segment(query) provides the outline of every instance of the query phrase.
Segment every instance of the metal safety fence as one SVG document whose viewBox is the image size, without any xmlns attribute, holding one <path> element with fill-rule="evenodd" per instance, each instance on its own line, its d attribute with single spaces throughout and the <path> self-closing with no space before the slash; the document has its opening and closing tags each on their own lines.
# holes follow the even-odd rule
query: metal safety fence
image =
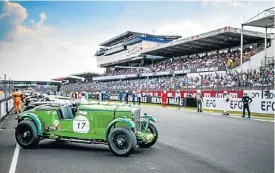
<svg viewBox="0 0 275 173">
<path fill-rule="evenodd" d="M 8 97 L 0 99 L 0 123 L 5 117 L 6 116 L 7 116 L 13 108 L 13 101 L 11 97 Z"/>
</svg>

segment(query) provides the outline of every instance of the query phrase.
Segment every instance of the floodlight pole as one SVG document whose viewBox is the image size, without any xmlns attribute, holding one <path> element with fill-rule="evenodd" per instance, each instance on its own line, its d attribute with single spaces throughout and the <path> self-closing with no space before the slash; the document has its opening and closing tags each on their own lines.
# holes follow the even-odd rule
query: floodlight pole
<svg viewBox="0 0 275 173">
<path fill-rule="evenodd" d="M 241 72 L 242 72 L 243 58 L 243 23 L 241 26 L 241 56 L 240 54 L 241 58 L 240 56 L 241 62 Z"/>
<path fill-rule="evenodd" d="M 7 88 L 7 84 L 6 81 L 7 83 L 6 78 L 6 74 L 4 74 L 4 84 L 5 82 L 4 87 L 4 94 L 6 99 L 7 95 L 7 91 L 6 93 Z"/>
<path fill-rule="evenodd" d="M 265 27 L 265 66 L 264 66 L 266 69 L 266 64 L 267 50 L 267 27 Z"/>
</svg>

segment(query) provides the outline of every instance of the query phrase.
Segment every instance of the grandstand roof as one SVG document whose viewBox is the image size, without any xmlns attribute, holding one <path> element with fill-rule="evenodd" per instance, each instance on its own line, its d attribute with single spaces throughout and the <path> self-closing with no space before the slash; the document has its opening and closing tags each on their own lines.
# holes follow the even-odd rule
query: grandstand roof
<svg viewBox="0 0 275 173">
<path fill-rule="evenodd" d="M 251 21 L 243 24 L 243 26 L 251 26 L 255 27 L 268 28 L 274 28 L 274 15 L 271 15 L 260 19 Z"/>
<path fill-rule="evenodd" d="M 274 11 L 275 7 L 274 7 L 267 9 L 260 13 L 255 16 L 243 24 L 241 25 L 246 26 L 258 27 L 265 28 L 274 28 Z M 254 19 L 257 18 L 259 19 Z"/>
<path fill-rule="evenodd" d="M 102 75 L 102 73 L 94 72 L 84 72 L 80 73 L 72 74 L 72 76 L 76 76 L 85 78 L 90 77 L 98 76 Z"/>
<path fill-rule="evenodd" d="M 70 80 L 77 80 L 82 79 L 82 77 L 74 76 L 71 75 L 71 76 L 62 77 L 54 79 L 51 80 L 57 81 Z"/>
<path fill-rule="evenodd" d="M 240 46 L 241 34 L 241 29 L 237 28 L 229 27 L 225 27 L 198 35 L 175 41 L 152 48 L 143 50 L 142 54 L 154 55 L 170 57 L 177 56 L 181 56 L 217 50 L 223 49 L 225 48 L 236 47 Z M 244 40 L 244 44 L 254 43 L 258 41 L 264 40 L 265 34 L 260 32 L 245 30 L 243 30 Z M 268 34 L 268 41 L 272 37 L 271 34 Z"/>
<path fill-rule="evenodd" d="M 165 39 L 173 39 L 171 40 L 177 39 L 182 37 L 180 36 L 176 36 L 160 35 L 154 35 L 142 33 L 130 31 L 126 31 L 126 32 L 106 41 L 100 44 L 100 46 L 110 46 L 114 45 L 115 42 L 116 44 L 125 39 L 131 36 L 136 35 L 141 35 L 143 34 L 148 36 L 160 38 Z"/>
<path fill-rule="evenodd" d="M 54 81 L 50 80 L 52 81 L 7 81 L 7 83 L 10 82 L 16 85 L 21 85 L 19 84 L 26 85 L 36 84 L 41 85 L 57 85 L 62 83 L 58 81 Z"/>
</svg>

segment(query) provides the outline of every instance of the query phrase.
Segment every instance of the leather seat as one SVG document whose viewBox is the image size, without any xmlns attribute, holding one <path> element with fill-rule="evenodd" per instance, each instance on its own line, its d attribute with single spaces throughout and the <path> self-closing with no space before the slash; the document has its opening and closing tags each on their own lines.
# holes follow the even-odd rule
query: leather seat
<svg viewBox="0 0 275 173">
<path fill-rule="evenodd" d="M 74 119 L 74 118 L 71 107 L 67 106 L 61 106 L 61 109 L 63 116 L 64 119 Z"/>
</svg>

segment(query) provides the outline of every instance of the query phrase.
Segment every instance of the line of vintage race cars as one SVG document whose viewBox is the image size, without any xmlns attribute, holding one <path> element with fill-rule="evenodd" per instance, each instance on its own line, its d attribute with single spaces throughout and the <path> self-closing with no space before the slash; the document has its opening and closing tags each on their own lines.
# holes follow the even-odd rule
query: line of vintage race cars
<svg viewBox="0 0 275 173">
<path fill-rule="evenodd" d="M 15 131 L 15 137 L 18 144 L 25 149 L 35 148 L 42 139 L 52 139 L 58 141 L 66 141 L 91 144 L 106 144 L 114 155 L 119 156 L 128 156 L 136 150 L 137 146 L 141 148 L 148 148 L 154 145 L 158 138 L 158 133 L 157 129 L 153 123 L 156 122 L 155 118 L 146 114 L 147 113 L 142 114 L 141 108 L 136 106 L 118 103 L 88 101 L 84 103 L 79 100 L 74 100 L 70 98 L 53 96 L 49 97 L 44 95 L 40 96 L 36 95 L 37 96 L 30 96 L 26 98 L 24 111 L 18 115 L 18 124 Z"/>
</svg>

